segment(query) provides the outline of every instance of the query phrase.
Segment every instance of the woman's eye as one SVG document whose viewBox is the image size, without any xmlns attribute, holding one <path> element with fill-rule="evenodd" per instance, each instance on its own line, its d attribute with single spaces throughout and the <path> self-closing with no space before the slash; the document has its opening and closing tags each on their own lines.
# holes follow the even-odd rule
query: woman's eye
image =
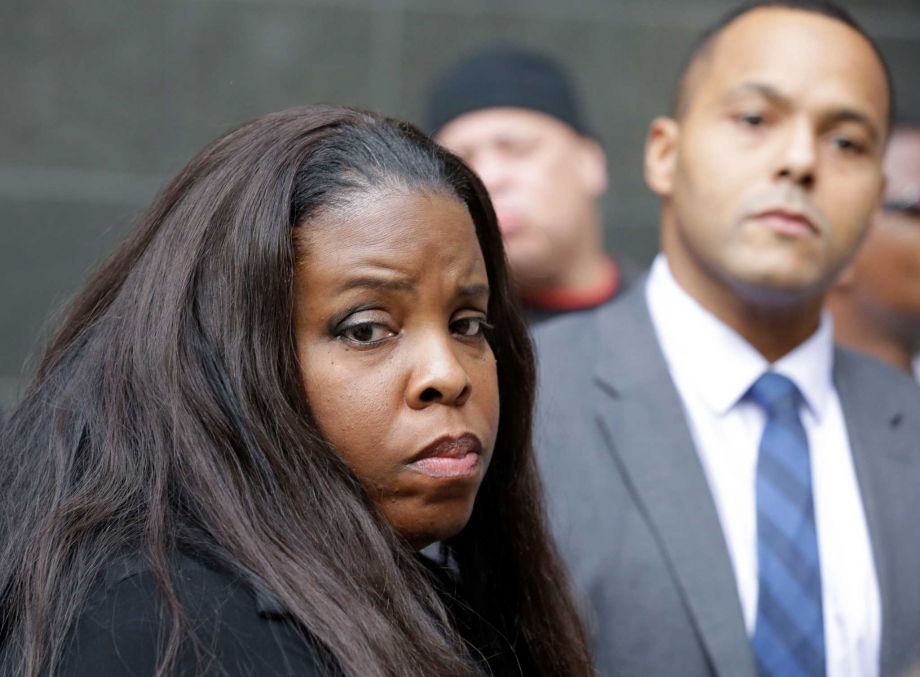
<svg viewBox="0 0 920 677">
<path fill-rule="evenodd" d="M 343 328 L 339 334 L 339 336 L 353 343 L 362 344 L 372 344 L 378 342 L 395 335 L 395 333 L 383 324 L 371 322 L 364 322 Z"/>
<path fill-rule="evenodd" d="M 493 328 L 483 317 L 465 317 L 454 321 L 451 325 L 451 330 L 456 334 L 465 337 L 479 337 L 484 335 L 484 331 Z"/>
</svg>

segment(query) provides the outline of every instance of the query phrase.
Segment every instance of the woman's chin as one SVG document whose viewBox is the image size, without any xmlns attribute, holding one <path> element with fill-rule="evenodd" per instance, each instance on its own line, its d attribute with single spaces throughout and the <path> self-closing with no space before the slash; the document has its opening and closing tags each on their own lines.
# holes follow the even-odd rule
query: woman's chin
<svg viewBox="0 0 920 677">
<path fill-rule="evenodd" d="M 468 504 L 445 505 L 429 507 L 424 516 L 419 513 L 412 515 L 415 519 L 409 520 L 389 519 L 390 523 L 414 550 L 422 550 L 433 543 L 446 540 L 459 534 L 468 523 L 473 509 L 473 502 L 469 500 Z"/>
</svg>

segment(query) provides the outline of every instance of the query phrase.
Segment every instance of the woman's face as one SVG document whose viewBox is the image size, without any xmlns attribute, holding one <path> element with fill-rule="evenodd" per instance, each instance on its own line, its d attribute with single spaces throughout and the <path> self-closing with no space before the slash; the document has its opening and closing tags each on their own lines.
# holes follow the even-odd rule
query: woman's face
<svg viewBox="0 0 920 677">
<path fill-rule="evenodd" d="M 453 536 L 465 526 L 493 451 L 499 417 L 499 399 L 495 358 L 485 336 L 489 291 L 486 270 L 471 218 L 463 202 L 436 192 L 376 193 L 345 209 L 330 211 L 313 218 L 301 229 L 301 257 L 295 272 L 295 337 L 307 397 L 320 430 L 349 465 L 389 523 L 416 548 Z"/>
</svg>

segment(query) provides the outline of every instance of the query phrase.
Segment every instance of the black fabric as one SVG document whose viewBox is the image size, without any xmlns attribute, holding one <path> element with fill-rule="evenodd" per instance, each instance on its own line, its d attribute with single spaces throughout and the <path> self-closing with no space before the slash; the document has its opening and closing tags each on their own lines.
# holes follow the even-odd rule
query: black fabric
<svg viewBox="0 0 920 677">
<path fill-rule="evenodd" d="M 185 643 L 173 674 L 184 677 L 213 674 L 231 677 L 336 677 L 342 674 L 334 660 L 303 631 L 271 593 L 196 559 L 185 557 L 179 561 L 179 593 L 200 646 Z M 163 607 L 155 580 L 146 562 L 135 553 L 116 559 L 105 569 L 71 635 L 58 675 L 62 677 L 130 677 L 153 674 L 158 662 L 164 625 L 160 617 Z M 514 639 L 502 636 L 486 624 L 459 598 L 456 571 L 419 554 L 422 563 L 460 631 L 475 648 L 473 653 L 485 674 L 504 676 L 529 674 L 513 652 Z M 10 672 L 0 668 L 0 675 Z"/>
<path fill-rule="evenodd" d="M 180 596 L 188 611 L 190 623 L 200 643 L 198 650 L 188 643 L 181 651 L 174 674 L 184 676 L 213 674 L 234 677 L 318 676 L 340 674 L 305 636 L 297 625 L 278 614 L 260 611 L 256 595 L 248 585 L 236 578 L 193 559 L 185 558 L 180 561 Z M 160 619 L 162 605 L 153 575 L 139 557 L 133 556 L 116 561 L 106 571 L 74 629 L 59 672 L 62 677 L 136 676 L 153 674 L 159 658 L 163 625 Z"/>
<path fill-rule="evenodd" d="M 535 110 L 552 116 L 567 124 L 580 133 L 588 135 L 588 130 L 583 121 L 578 100 L 572 84 L 560 66 L 542 55 L 509 48 L 496 48 L 475 55 L 461 62 L 433 84 L 429 100 L 427 126 L 430 133 L 434 134 L 450 121 L 469 111 L 498 107 L 514 107 Z"/>
<path fill-rule="evenodd" d="M 473 650 L 473 657 L 479 666 L 483 675 L 498 677 L 523 677 L 537 673 L 530 660 L 528 651 L 520 652 L 514 649 L 522 639 L 516 629 L 502 632 L 487 622 L 465 602 L 460 591 L 459 573 L 454 562 L 438 554 L 433 556 L 433 550 L 426 550 L 418 555 L 418 560 L 428 572 L 429 580 L 441 598 L 457 630 Z"/>
</svg>

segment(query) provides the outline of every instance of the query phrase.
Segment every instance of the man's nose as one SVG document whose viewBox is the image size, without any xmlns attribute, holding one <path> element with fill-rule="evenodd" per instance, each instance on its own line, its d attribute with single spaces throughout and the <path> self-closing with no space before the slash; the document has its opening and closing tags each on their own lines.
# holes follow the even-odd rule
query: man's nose
<svg viewBox="0 0 920 677">
<path fill-rule="evenodd" d="M 494 196 L 504 189 L 508 182 L 509 172 L 508 162 L 502 158 L 500 154 L 495 152 L 481 152 L 471 164 L 472 168 L 480 178 L 491 196 Z"/>
<path fill-rule="evenodd" d="M 811 124 L 805 120 L 801 120 L 792 125 L 784 139 L 779 158 L 777 170 L 777 178 L 786 179 L 802 187 L 809 188 L 814 184 L 816 176 L 817 154 L 817 136 Z"/>
<path fill-rule="evenodd" d="M 421 409 L 436 403 L 452 406 L 461 406 L 468 398 L 472 389 L 468 374 L 458 358 L 456 341 L 446 332 L 427 332 L 411 349 L 411 367 L 412 371 L 407 387 L 406 400 L 411 408 Z"/>
</svg>

